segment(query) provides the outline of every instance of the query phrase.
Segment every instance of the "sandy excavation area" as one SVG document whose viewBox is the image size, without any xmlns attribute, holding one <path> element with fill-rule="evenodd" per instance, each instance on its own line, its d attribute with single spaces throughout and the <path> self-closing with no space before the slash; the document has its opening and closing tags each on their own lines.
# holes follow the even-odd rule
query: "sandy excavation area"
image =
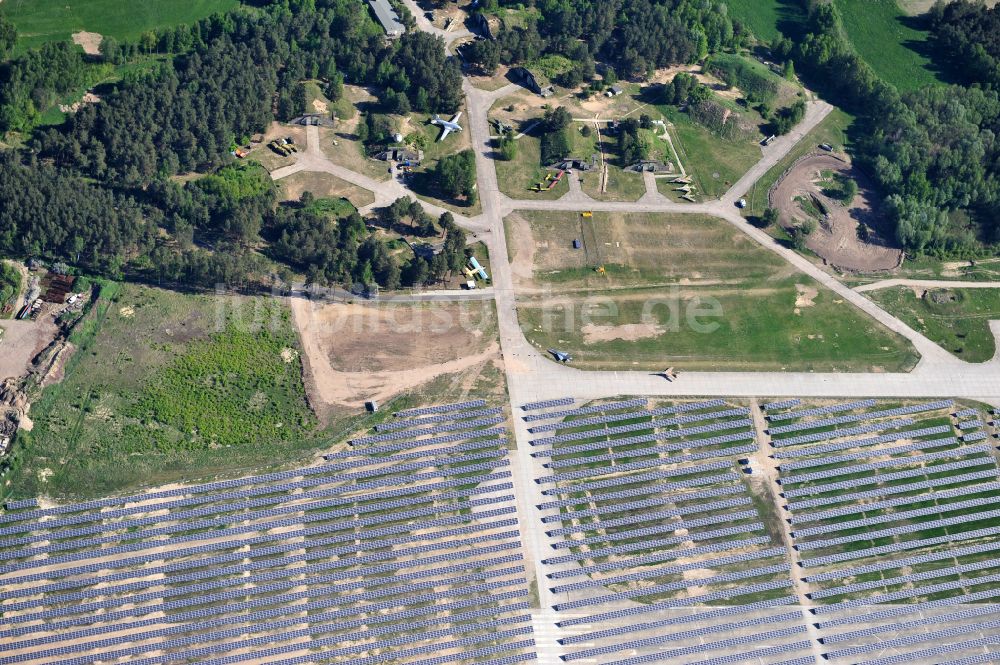
<svg viewBox="0 0 1000 665">
<path fill-rule="evenodd" d="M 816 230 L 809 235 L 806 242 L 807 247 L 829 263 L 841 269 L 861 272 L 891 270 L 898 267 L 903 253 L 885 238 L 883 216 L 871 194 L 872 190 L 868 178 L 858 169 L 830 154 L 813 154 L 800 159 L 785 176 L 774 185 L 769 194 L 770 205 L 778 209 L 780 213 L 779 221 L 786 229 L 794 226 L 808 216 L 802 207 L 801 200 L 819 201 L 828 212 L 818 223 Z M 826 179 L 823 174 L 843 175 L 852 179 L 858 184 L 859 192 L 848 207 L 823 193 L 822 182 Z M 859 227 L 862 223 L 870 229 L 868 241 L 859 238 Z"/>
<path fill-rule="evenodd" d="M 473 381 L 487 365 L 500 365 L 500 355 L 493 304 L 487 301 L 406 304 L 372 303 L 322 303 L 296 298 L 291 303 L 294 321 L 302 341 L 305 381 L 311 402 L 321 418 L 337 407 L 358 407 L 368 400 L 384 401 L 445 375 L 468 374 Z"/>
</svg>

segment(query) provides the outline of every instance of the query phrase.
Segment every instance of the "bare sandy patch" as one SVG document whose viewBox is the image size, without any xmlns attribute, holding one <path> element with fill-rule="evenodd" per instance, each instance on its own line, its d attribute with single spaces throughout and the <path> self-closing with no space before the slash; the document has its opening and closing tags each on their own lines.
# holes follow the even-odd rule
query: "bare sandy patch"
<svg viewBox="0 0 1000 665">
<path fill-rule="evenodd" d="M 316 112 L 325 114 L 328 113 L 328 104 L 319 99 L 315 99 L 312 103 L 313 108 Z"/>
<path fill-rule="evenodd" d="M 494 329 L 495 319 L 491 304 L 481 309 L 460 303 L 408 304 L 385 305 L 336 303 L 320 304 L 295 298 L 292 302 L 293 319 L 301 337 L 307 391 L 311 402 L 322 417 L 338 406 L 358 407 L 368 400 L 385 401 L 396 395 L 416 388 L 438 377 L 468 371 L 499 359 L 499 346 L 493 334 L 487 335 L 481 331 Z"/>
<path fill-rule="evenodd" d="M 796 288 L 797 294 L 795 303 L 795 307 L 797 308 L 814 306 L 815 302 L 814 301 L 819 292 L 817 288 L 800 284 L 796 284 Z"/>
<path fill-rule="evenodd" d="M 298 358 L 298 351 L 286 347 L 281 350 L 281 356 L 283 361 L 288 364 L 292 363 L 297 356 Z"/>
<path fill-rule="evenodd" d="M 898 267 L 902 259 L 902 252 L 889 238 L 882 208 L 866 175 L 846 161 L 828 153 L 806 155 L 798 160 L 775 184 L 769 192 L 769 204 L 780 211 L 779 222 L 786 228 L 797 226 L 808 216 L 803 213 L 799 200 L 812 200 L 827 210 L 806 240 L 806 246 L 828 263 L 845 270 L 862 271 L 892 270 Z M 857 183 L 859 192 L 848 205 L 827 196 L 821 184 L 826 172 L 849 177 Z M 862 225 L 867 231 L 867 241 L 859 237 Z"/>
<path fill-rule="evenodd" d="M 582 327 L 581 331 L 584 336 L 585 345 L 616 340 L 631 341 L 658 337 L 664 332 L 660 327 L 652 323 L 637 323 L 614 326 L 604 325 L 588 324 Z"/>
<path fill-rule="evenodd" d="M 72 34 L 72 39 L 73 43 L 81 46 L 86 54 L 91 55 L 100 55 L 100 45 L 103 39 L 102 34 L 91 32 L 81 31 Z"/>
</svg>

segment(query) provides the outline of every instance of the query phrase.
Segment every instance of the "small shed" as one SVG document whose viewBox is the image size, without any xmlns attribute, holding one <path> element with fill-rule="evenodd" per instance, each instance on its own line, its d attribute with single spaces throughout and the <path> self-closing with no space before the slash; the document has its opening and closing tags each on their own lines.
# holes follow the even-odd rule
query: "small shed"
<svg viewBox="0 0 1000 665">
<path fill-rule="evenodd" d="M 378 411 L 379 407 L 378 403 L 374 400 L 369 400 L 371 401 L 366 401 L 365 406 L 367 411 L 374 413 Z"/>
<path fill-rule="evenodd" d="M 606 96 L 611 97 L 615 97 L 621 95 L 624 91 L 622 87 L 618 85 L 613 85 L 605 92 Z"/>
<path fill-rule="evenodd" d="M 577 250 L 581 248 L 581 241 L 578 239 L 574 239 L 572 244 L 574 249 L 578 249 Z"/>
</svg>

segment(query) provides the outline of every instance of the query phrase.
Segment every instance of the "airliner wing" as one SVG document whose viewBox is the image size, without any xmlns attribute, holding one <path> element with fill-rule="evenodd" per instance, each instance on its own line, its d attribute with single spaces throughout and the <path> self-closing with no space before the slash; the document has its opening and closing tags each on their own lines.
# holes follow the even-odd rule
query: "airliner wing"
<svg viewBox="0 0 1000 665">
<path fill-rule="evenodd" d="M 462 114 L 462 111 L 460 111 L 451 119 L 450 123 L 457 123 L 460 118 Z"/>
<path fill-rule="evenodd" d="M 444 126 L 442 132 L 437 140 L 440 141 L 444 139 L 451 132 L 451 128 L 446 126 Z"/>
</svg>

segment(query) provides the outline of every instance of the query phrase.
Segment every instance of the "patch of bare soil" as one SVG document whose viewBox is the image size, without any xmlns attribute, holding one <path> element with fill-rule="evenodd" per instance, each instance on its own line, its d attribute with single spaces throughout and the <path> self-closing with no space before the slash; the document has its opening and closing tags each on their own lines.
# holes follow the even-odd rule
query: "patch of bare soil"
<svg viewBox="0 0 1000 665">
<path fill-rule="evenodd" d="M 494 337 L 483 332 L 495 326 L 493 311 L 482 303 L 470 305 L 466 303 L 404 304 L 389 305 L 336 303 L 322 304 L 295 298 L 292 302 L 293 319 L 301 337 L 307 389 L 310 399 L 321 418 L 338 406 L 358 407 L 368 400 L 386 401 L 394 396 L 416 388 L 440 376 L 473 370 L 499 359 L 499 346 Z"/>
<path fill-rule="evenodd" d="M 325 114 L 328 113 L 328 107 L 326 103 L 319 99 L 315 99 L 312 103 L 313 107 L 316 112 Z"/>
<path fill-rule="evenodd" d="M 3 333 L 0 337 L 0 379 L 23 376 L 29 369 L 32 359 L 52 342 L 58 332 L 58 328 L 51 315 L 42 315 L 36 320 L 5 320 L 0 323 Z"/>
<path fill-rule="evenodd" d="M 72 34 L 72 42 L 81 46 L 86 54 L 91 55 L 100 55 L 100 45 L 104 37 L 98 33 L 81 31 Z"/>
<path fill-rule="evenodd" d="M 858 169 L 834 156 L 826 154 L 811 154 L 797 161 L 788 173 L 775 184 L 769 193 L 770 205 L 780 211 L 779 221 L 786 228 L 792 228 L 803 216 L 798 199 L 819 201 L 828 211 L 814 232 L 809 235 L 806 242 L 807 247 L 829 263 L 841 269 L 862 272 L 896 269 L 902 258 L 902 251 L 887 239 L 884 216 L 877 204 L 869 179 Z M 822 172 L 830 172 L 851 178 L 857 183 L 859 192 L 848 207 L 830 198 L 821 191 Z M 861 240 L 858 228 L 863 224 L 868 230 L 868 240 Z"/>
<path fill-rule="evenodd" d="M 584 336 L 584 344 L 591 344 L 616 340 L 631 341 L 657 337 L 664 332 L 660 327 L 652 323 L 642 323 L 618 325 L 598 325 L 590 323 L 582 327 L 581 331 Z"/>
<path fill-rule="evenodd" d="M 534 266 L 535 244 L 530 224 L 521 216 L 515 213 L 509 217 L 510 231 L 508 238 L 509 245 L 509 252 L 512 258 L 511 263 L 511 268 L 515 284 L 527 285 L 532 283 Z"/>
<path fill-rule="evenodd" d="M 80 100 L 69 105 L 60 104 L 59 107 L 60 111 L 64 113 L 75 113 L 85 104 L 95 104 L 101 101 L 99 96 L 91 92 L 86 92 Z"/>
<path fill-rule="evenodd" d="M 795 313 L 799 313 L 800 308 L 809 307 L 814 306 L 814 301 L 818 294 L 819 293 L 817 288 L 800 284 L 796 284 L 796 288 Z"/>
</svg>

